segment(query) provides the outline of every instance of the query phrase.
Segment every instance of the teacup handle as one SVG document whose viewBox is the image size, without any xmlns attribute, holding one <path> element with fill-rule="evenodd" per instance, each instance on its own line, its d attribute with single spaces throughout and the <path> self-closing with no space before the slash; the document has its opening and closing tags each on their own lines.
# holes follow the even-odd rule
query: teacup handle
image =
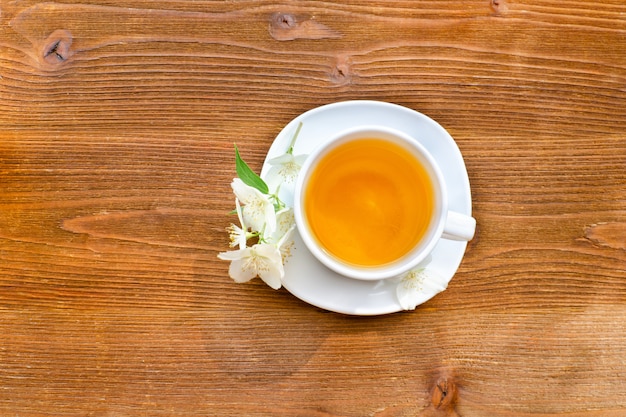
<svg viewBox="0 0 626 417">
<path fill-rule="evenodd" d="M 442 238 L 451 240 L 462 241 L 468 241 L 472 239 L 475 233 L 476 221 L 473 217 L 453 211 L 448 211 L 443 233 Z"/>
</svg>

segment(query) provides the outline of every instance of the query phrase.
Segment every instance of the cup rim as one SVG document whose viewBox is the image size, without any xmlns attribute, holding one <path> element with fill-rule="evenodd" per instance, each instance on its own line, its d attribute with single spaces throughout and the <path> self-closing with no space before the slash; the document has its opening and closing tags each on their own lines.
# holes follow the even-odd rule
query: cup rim
<svg viewBox="0 0 626 417">
<path fill-rule="evenodd" d="M 345 277 L 363 280 L 377 280 L 398 277 L 416 267 L 427 258 L 441 238 L 444 228 L 448 204 L 445 182 L 443 175 L 435 159 L 419 141 L 407 133 L 390 127 L 379 125 L 359 125 L 337 132 L 327 141 L 313 150 L 303 164 L 297 178 L 294 193 L 294 215 L 298 231 L 302 240 L 314 257 L 328 268 Z M 390 263 L 378 266 L 359 266 L 343 262 L 325 251 L 317 243 L 312 233 L 308 228 L 307 223 L 302 205 L 304 197 L 304 184 L 318 160 L 325 154 L 340 144 L 367 136 L 375 135 L 384 139 L 394 138 L 420 155 L 427 163 L 437 201 L 435 217 L 429 229 L 427 238 L 422 239 L 421 243 L 399 259 Z"/>
</svg>

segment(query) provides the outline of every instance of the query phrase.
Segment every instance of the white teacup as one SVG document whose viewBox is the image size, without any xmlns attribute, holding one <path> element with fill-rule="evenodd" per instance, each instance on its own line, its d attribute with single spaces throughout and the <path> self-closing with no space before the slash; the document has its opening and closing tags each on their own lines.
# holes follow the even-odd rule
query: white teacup
<svg viewBox="0 0 626 417">
<path fill-rule="evenodd" d="M 359 126 L 340 132 L 308 156 L 299 174 L 295 189 L 294 208 L 297 227 L 302 239 L 312 254 L 327 267 L 344 276 L 364 280 L 384 279 L 399 276 L 417 266 L 426 259 L 441 238 L 470 241 L 474 236 L 476 221 L 470 216 L 448 210 L 447 192 L 443 176 L 435 160 L 419 142 L 403 132 L 383 126 Z"/>
</svg>

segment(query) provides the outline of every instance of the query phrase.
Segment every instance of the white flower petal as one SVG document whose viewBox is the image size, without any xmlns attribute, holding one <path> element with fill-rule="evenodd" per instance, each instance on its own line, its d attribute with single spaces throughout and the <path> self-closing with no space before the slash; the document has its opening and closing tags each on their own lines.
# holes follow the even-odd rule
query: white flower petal
<svg viewBox="0 0 626 417">
<path fill-rule="evenodd" d="M 296 155 L 294 158 L 294 162 L 301 167 L 304 163 L 306 160 L 308 156 L 307 154 L 299 154 L 301 155 Z"/>
<path fill-rule="evenodd" d="M 282 260 L 283 266 L 287 260 L 291 256 L 291 252 L 295 244 L 291 236 L 296 227 L 295 223 L 280 239 L 277 244 L 278 247 L 281 254 Z"/>
<path fill-rule="evenodd" d="M 422 286 L 425 276 L 424 269 L 416 269 L 406 273 L 396 287 L 396 294 L 401 307 L 405 310 L 414 310 L 423 298 Z"/>
<path fill-rule="evenodd" d="M 243 249 L 246 247 L 247 237 L 247 232 L 234 224 L 231 224 L 227 229 L 228 233 L 229 231 L 230 241 L 229 246 L 234 248 L 235 247 L 239 247 L 239 249 Z"/>
<path fill-rule="evenodd" d="M 279 249 L 288 243 L 291 236 L 297 225 L 293 224 L 292 224 L 290 228 L 287 230 L 285 232 L 278 240 L 276 243 Z"/>
<path fill-rule="evenodd" d="M 271 189 L 275 191 L 280 184 L 294 184 L 302 165 L 306 159 L 306 155 L 299 155 L 297 156 L 287 153 L 271 159 L 268 162 L 271 166 L 266 177 L 266 181 Z"/>
<path fill-rule="evenodd" d="M 259 191 L 254 188 L 246 184 L 239 178 L 234 178 L 231 184 L 231 187 L 236 196 L 238 200 L 245 204 L 254 197 L 255 191 Z"/>
<path fill-rule="evenodd" d="M 218 256 L 219 259 L 229 261 L 241 259 L 247 253 L 245 248 L 244 250 L 236 250 L 224 252 L 219 253 Z"/>
<path fill-rule="evenodd" d="M 276 227 L 274 231 L 270 233 L 266 230 L 263 234 L 263 240 L 267 243 L 277 244 L 280 240 L 295 224 L 295 220 L 293 210 L 292 208 L 286 208 L 276 213 Z"/>
<path fill-rule="evenodd" d="M 235 282 L 240 283 L 248 282 L 249 281 L 258 275 L 257 271 L 254 266 L 249 263 L 249 258 L 242 258 L 244 259 L 233 260 L 230 265 L 229 270 L 229 275 Z"/>
<path fill-rule="evenodd" d="M 268 233 L 272 233 L 275 229 L 276 225 L 276 218 L 273 204 L 266 195 L 262 193 L 258 190 L 244 183 L 239 178 L 235 178 L 231 184 L 233 190 L 237 198 L 244 206 L 242 209 L 242 219 L 244 223 L 255 231 L 262 231 L 267 228 Z"/>
<path fill-rule="evenodd" d="M 272 264 L 270 268 L 266 271 L 260 271 L 259 276 L 267 285 L 276 290 L 280 289 L 282 285 L 282 277 L 284 277 L 284 270 L 282 262 L 276 264 Z"/>
<path fill-rule="evenodd" d="M 220 253 L 217 257 L 223 260 L 230 260 L 229 274 L 234 281 L 239 283 L 246 282 L 257 276 L 258 276 L 272 288 L 277 289 L 281 288 L 284 271 L 281 254 L 277 246 L 268 244 L 256 244 L 251 247 L 240 250 L 229 251 Z"/>
<path fill-rule="evenodd" d="M 274 289 L 279 289 L 282 284 L 282 280 L 284 276 L 284 270 L 282 262 L 282 257 L 279 250 L 275 245 L 265 244 L 258 244 L 253 246 L 253 250 L 255 251 L 258 261 L 258 276 L 268 285 Z"/>
<path fill-rule="evenodd" d="M 247 245 L 247 227 L 246 227 L 243 219 L 242 210 L 239 200 L 235 199 L 236 208 L 237 214 L 242 228 L 237 228 L 235 225 L 233 228 L 239 235 L 235 236 L 236 240 L 232 243 L 239 246 L 239 249 L 244 249 Z"/>
<path fill-rule="evenodd" d="M 235 200 L 236 210 L 237 215 L 242 228 L 242 229 L 246 229 L 243 219 L 242 214 L 242 209 L 240 201 L 236 198 Z"/>
<path fill-rule="evenodd" d="M 273 166 L 277 166 L 282 165 L 291 161 L 294 159 L 293 155 L 288 153 L 286 153 L 279 156 L 272 158 L 268 161 L 269 164 Z"/>
<path fill-rule="evenodd" d="M 418 305 L 434 295 L 446 289 L 447 285 L 447 281 L 439 274 L 432 269 L 424 268 L 417 268 L 406 273 L 401 279 L 396 288 L 396 294 L 399 302 L 403 309 L 408 310 L 414 310 Z"/>
<path fill-rule="evenodd" d="M 273 205 L 268 199 L 264 203 L 264 223 L 265 225 L 264 232 L 268 234 L 274 233 L 276 229 L 276 213 Z"/>
<path fill-rule="evenodd" d="M 282 235 L 288 231 L 295 223 L 295 219 L 294 212 L 293 208 L 288 207 L 283 209 L 276 213 L 277 225 L 277 232 Z"/>
<path fill-rule="evenodd" d="M 249 281 L 257 275 L 256 269 L 248 261 L 252 253 L 251 248 L 243 249 L 219 253 L 218 258 L 223 260 L 227 260 L 231 261 L 229 272 L 230 277 L 236 282 L 240 283 Z"/>
<path fill-rule="evenodd" d="M 265 182 L 267 183 L 268 187 L 272 193 L 277 193 L 278 189 L 283 183 L 283 179 L 280 173 L 280 167 L 272 166 L 269 170 L 264 178 Z"/>
</svg>

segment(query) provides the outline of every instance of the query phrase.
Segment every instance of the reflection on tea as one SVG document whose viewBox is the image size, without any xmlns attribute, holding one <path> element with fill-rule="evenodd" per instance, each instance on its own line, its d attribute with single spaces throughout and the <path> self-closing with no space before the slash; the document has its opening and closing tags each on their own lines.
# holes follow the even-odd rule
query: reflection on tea
<svg viewBox="0 0 626 417">
<path fill-rule="evenodd" d="M 326 251 L 341 261 L 358 266 L 380 266 L 400 259 L 418 244 L 427 231 L 434 212 L 434 189 L 427 171 L 409 151 L 394 143 L 377 138 L 364 138 L 341 144 L 322 157 L 312 172 L 304 196 L 304 211 L 311 230 L 319 243 Z"/>
</svg>

